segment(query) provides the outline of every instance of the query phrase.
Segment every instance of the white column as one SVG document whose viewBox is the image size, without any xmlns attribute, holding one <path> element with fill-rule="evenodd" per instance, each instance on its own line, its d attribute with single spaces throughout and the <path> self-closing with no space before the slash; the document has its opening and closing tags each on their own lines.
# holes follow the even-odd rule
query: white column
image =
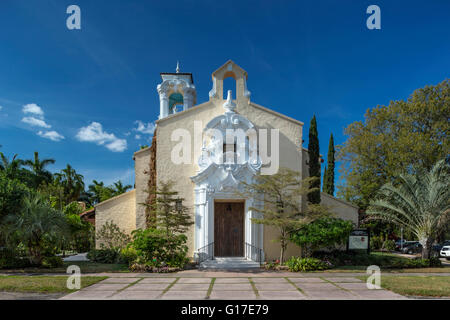
<svg viewBox="0 0 450 320">
<path fill-rule="evenodd" d="M 160 114 L 159 119 L 161 119 L 167 117 L 169 112 L 169 100 L 166 92 L 161 90 L 157 90 L 159 91 L 160 103 Z"/>
<path fill-rule="evenodd" d="M 186 110 L 192 107 L 193 107 L 194 96 L 193 95 L 195 89 L 189 87 L 185 87 L 183 91 L 183 110 Z"/>
</svg>

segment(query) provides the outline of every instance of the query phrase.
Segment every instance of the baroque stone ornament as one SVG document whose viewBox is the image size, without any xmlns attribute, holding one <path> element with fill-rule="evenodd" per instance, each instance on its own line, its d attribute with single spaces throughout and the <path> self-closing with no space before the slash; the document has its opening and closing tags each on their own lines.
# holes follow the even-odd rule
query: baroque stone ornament
<svg viewBox="0 0 450 320">
<path fill-rule="evenodd" d="M 198 160 L 199 169 L 196 176 L 190 178 L 198 185 L 204 181 L 208 181 L 208 185 L 215 187 L 215 190 L 228 191 L 237 190 L 240 181 L 246 181 L 259 172 L 262 163 L 260 158 L 257 154 L 257 143 L 251 143 L 256 137 L 256 127 L 245 117 L 236 113 L 236 104 L 231 100 L 232 93 L 229 89 L 227 99 L 223 104 L 224 114 L 213 118 L 205 127 L 203 131 L 204 135 L 201 154 Z M 223 146 L 228 143 L 227 139 L 234 139 L 232 145 L 235 146 L 233 151 L 225 151 Z M 239 134 L 246 139 L 236 138 Z"/>
</svg>

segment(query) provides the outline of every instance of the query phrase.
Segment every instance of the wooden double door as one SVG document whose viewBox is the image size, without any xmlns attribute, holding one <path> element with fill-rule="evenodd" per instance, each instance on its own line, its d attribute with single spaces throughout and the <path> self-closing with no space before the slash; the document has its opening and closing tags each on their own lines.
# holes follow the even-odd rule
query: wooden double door
<svg viewBox="0 0 450 320">
<path fill-rule="evenodd" d="M 214 202 L 214 256 L 219 257 L 244 257 L 244 202 Z"/>
</svg>

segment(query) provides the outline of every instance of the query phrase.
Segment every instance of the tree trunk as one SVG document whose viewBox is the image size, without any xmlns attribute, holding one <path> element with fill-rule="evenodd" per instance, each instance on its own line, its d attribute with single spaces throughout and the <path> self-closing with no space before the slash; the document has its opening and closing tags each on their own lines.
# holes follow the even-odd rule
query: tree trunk
<svg viewBox="0 0 450 320">
<path fill-rule="evenodd" d="M 282 265 L 284 261 L 284 256 L 285 246 L 284 241 L 281 241 L 281 246 L 280 261 L 280 265 Z"/>
<path fill-rule="evenodd" d="M 419 242 L 422 246 L 422 255 L 421 253 L 422 259 L 429 259 L 431 255 L 431 251 L 433 240 L 429 238 L 422 238 L 424 239 L 420 239 Z"/>
</svg>

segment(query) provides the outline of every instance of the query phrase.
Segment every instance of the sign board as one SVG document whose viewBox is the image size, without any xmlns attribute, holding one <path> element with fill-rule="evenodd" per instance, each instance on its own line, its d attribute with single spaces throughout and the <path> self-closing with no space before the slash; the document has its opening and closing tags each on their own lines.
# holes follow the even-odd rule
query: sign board
<svg viewBox="0 0 450 320">
<path fill-rule="evenodd" d="M 358 229 L 353 231 L 352 231 L 349 237 L 348 242 L 348 249 L 351 250 L 368 250 L 369 252 L 370 246 L 369 242 L 370 238 L 369 231 L 365 229 Z"/>
</svg>

